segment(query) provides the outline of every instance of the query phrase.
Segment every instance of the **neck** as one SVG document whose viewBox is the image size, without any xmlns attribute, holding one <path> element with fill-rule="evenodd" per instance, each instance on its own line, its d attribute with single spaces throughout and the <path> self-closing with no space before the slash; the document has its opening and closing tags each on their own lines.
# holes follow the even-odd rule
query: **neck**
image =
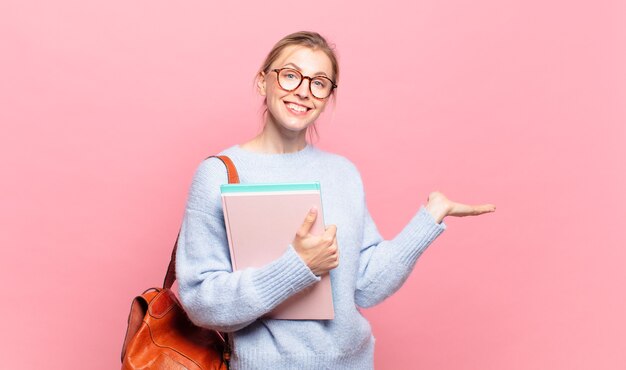
<svg viewBox="0 0 626 370">
<path fill-rule="evenodd" d="M 271 154 L 281 154 L 297 152 L 305 148 L 307 144 L 306 139 L 306 128 L 299 131 L 291 131 L 283 128 L 279 128 L 269 119 L 267 119 L 262 132 L 251 140 L 240 146 L 253 151 Z"/>
</svg>

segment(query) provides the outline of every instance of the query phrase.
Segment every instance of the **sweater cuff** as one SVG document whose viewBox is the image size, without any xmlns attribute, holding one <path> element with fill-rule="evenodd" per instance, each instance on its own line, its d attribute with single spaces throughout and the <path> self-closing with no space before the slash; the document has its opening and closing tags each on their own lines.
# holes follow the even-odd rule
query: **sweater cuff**
<svg viewBox="0 0 626 370">
<path fill-rule="evenodd" d="M 313 284 L 321 280 L 321 278 L 313 274 L 306 264 L 305 264 L 291 245 L 289 245 L 286 252 L 281 257 L 267 265 L 255 271 L 252 276 L 253 281 L 261 300 L 264 304 L 269 311 L 292 295 Z"/>
<path fill-rule="evenodd" d="M 416 261 L 423 252 L 447 227 L 444 222 L 438 223 L 426 208 L 422 205 L 417 213 L 411 220 L 407 226 L 393 239 L 393 243 L 397 243 L 399 247 L 399 258 L 401 262 L 410 266 L 414 265 Z"/>
</svg>

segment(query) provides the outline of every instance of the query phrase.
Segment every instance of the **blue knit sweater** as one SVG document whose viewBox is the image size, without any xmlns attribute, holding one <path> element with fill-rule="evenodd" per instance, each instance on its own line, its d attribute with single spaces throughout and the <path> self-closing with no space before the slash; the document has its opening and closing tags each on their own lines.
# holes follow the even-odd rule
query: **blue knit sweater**
<svg viewBox="0 0 626 370">
<path fill-rule="evenodd" d="M 192 321 L 197 325 L 233 333 L 230 337 L 233 348 L 232 369 L 296 369 L 300 370 L 339 369 L 373 369 L 374 338 L 369 324 L 357 308 L 375 306 L 399 289 L 410 273 L 419 256 L 446 227 L 443 222 L 438 224 L 423 205 L 401 232 L 392 240 L 383 240 L 367 209 L 361 176 L 355 166 L 344 157 L 326 152 L 310 144 L 296 153 L 278 154 L 261 154 L 235 146 L 218 153 L 231 157 L 243 183 L 292 182 L 320 181 L 322 191 L 322 207 L 325 223 L 337 225 L 337 240 L 340 252 L 339 267 L 330 272 L 331 276 L 335 316 L 333 320 L 276 320 L 261 317 L 293 294 L 315 283 L 319 280 L 302 261 L 291 245 L 285 245 L 285 252 L 280 258 L 264 266 L 232 272 L 224 223 L 219 185 L 228 182 L 225 167 L 218 159 L 210 158 L 200 163 L 191 184 L 178 244 L 176 267 L 181 302 Z"/>
</svg>

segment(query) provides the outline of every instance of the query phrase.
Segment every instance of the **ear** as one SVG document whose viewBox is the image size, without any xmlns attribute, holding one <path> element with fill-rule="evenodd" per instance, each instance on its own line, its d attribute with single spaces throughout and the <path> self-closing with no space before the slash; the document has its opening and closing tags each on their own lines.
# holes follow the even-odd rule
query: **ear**
<svg viewBox="0 0 626 370">
<path fill-rule="evenodd" d="M 262 96 L 266 96 L 266 76 L 264 72 L 262 70 L 257 76 L 256 82 L 259 93 Z"/>
</svg>

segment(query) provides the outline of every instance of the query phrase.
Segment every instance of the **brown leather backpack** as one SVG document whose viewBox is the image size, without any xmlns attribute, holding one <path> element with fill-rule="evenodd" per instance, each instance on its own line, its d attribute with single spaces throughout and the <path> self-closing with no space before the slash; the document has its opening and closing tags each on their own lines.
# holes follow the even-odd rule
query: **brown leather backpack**
<svg viewBox="0 0 626 370">
<path fill-rule="evenodd" d="M 171 288 L 176 278 L 175 271 L 175 261 L 178 238 L 177 237 L 162 288 L 150 288 L 141 295 L 134 298 L 128 320 L 128 326 L 122 349 L 122 370 L 150 369 L 193 370 L 227 370 L 230 357 L 230 349 L 226 337 L 216 331 L 195 326 L 189 319 Z M 226 165 L 229 183 L 239 183 L 238 174 L 230 158 L 223 156 L 210 156 L 218 158 Z"/>
</svg>

